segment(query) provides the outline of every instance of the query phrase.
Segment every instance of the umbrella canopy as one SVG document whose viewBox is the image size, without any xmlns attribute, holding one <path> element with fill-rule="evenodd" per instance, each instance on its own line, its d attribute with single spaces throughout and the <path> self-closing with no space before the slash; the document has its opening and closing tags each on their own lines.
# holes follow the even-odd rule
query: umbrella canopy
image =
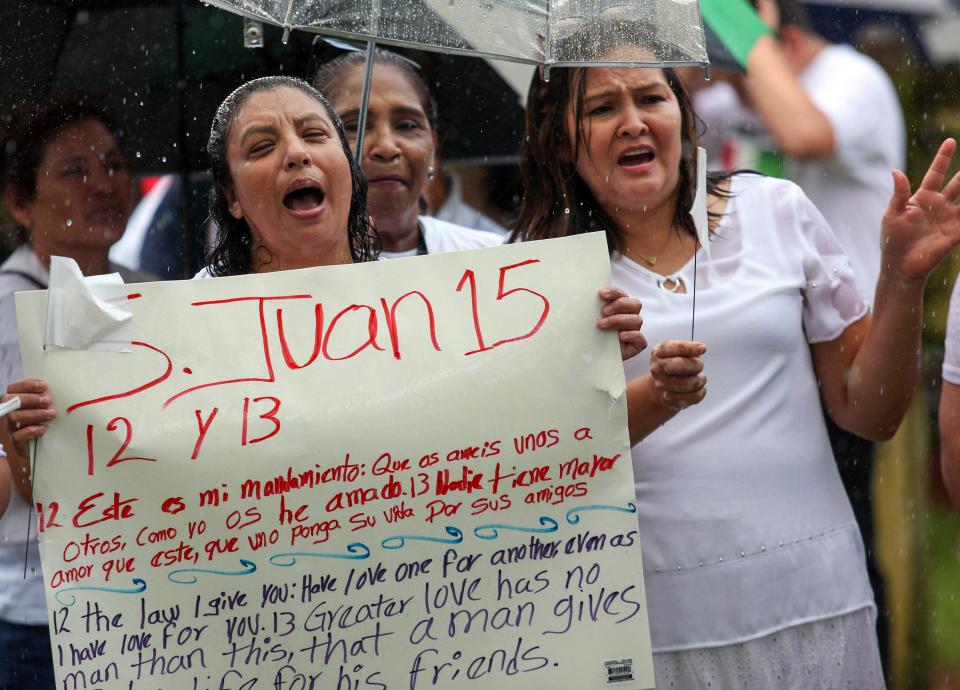
<svg viewBox="0 0 960 690">
<path fill-rule="evenodd" d="M 149 173 L 201 171 L 209 167 L 204 149 L 214 110 L 227 94 L 246 80 L 259 76 L 284 73 L 307 78 L 313 36 L 299 31 L 284 45 L 279 27 L 265 26 L 263 48 L 248 49 L 243 45 L 244 18 L 191 0 L 10 0 L 12 17 L 0 24 L 0 116 L 14 110 L 21 104 L 48 100 L 59 94 L 81 91 L 101 96 L 114 114 L 134 170 Z M 422 64 L 438 98 L 442 120 L 441 136 L 445 154 L 452 159 L 474 161 L 515 155 L 522 124 L 522 106 L 500 73 L 508 63 L 470 62 L 465 58 L 420 52 L 413 57 Z"/>
<path fill-rule="evenodd" d="M 698 3 L 692 0 L 416 0 L 211 0 L 212 4 L 243 15 L 290 29 L 296 29 L 397 45 L 419 46 L 433 50 L 555 66 L 595 63 L 605 55 L 605 62 L 640 64 L 704 64 L 707 60 Z M 650 56 L 639 63 L 635 57 L 609 57 L 609 49 L 627 43 L 645 48 Z"/>
</svg>

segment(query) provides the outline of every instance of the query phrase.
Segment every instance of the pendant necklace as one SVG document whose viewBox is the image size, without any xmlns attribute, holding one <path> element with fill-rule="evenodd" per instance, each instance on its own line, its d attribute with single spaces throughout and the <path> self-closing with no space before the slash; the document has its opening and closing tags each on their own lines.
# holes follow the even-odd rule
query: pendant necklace
<svg viewBox="0 0 960 690">
<path fill-rule="evenodd" d="M 668 232 L 667 237 L 665 241 L 659 250 L 656 255 L 645 255 L 638 253 L 638 257 L 649 266 L 653 267 L 657 264 L 659 256 L 663 254 L 669 244 L 674 231 L 672 227 Z"/>
</svg>

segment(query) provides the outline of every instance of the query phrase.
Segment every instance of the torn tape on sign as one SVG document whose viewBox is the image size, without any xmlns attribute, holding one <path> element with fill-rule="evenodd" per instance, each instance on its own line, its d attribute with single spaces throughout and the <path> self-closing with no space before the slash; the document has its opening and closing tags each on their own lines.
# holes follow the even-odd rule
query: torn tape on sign
<svg viewBox="0 0 960 690">
<path fill-rule="evenodd" d="M 127 289 L 118 273 L 85 278 L 74 260 L 69 258 L 54 256 L 51 260 L 45 340 L 45 346 L 55 345 L 63 348 L 123 352 L 131 352 L 131 313 L 127 304 Z"/>
</svg>

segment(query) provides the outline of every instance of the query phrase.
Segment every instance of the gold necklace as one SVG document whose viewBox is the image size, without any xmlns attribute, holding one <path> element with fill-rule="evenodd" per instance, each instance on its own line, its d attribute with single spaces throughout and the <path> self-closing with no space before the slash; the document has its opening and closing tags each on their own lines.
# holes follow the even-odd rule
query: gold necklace
<svg viewBox="0 0 960 690">
<path fill-rule="evenodd" d="M 669 244 L 672 236 L 674 233 L 674 229 L 672 228 L 668 231 L 666 239 L 656 255 L 646 255 L 638 253 L 637 256 L 644 262 L 651 267 L 656 266 L 660 254 L 661 256 Z"/>
</svg>

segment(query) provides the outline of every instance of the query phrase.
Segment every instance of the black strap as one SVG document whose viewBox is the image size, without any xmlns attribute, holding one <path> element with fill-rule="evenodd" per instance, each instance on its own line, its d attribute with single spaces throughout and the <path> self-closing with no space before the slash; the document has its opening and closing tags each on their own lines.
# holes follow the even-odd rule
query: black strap
<svg viewBox="0 0 960 690">
<path fill-rule="evenodd" d="M 4 269 L 0 270 L 0 274 L 14 275 L 22 278 L 33 284 L 39 289 L 47 289 L 48 286 L 33 276 L 25 272 L 12 269 Z"/>
</svg>

